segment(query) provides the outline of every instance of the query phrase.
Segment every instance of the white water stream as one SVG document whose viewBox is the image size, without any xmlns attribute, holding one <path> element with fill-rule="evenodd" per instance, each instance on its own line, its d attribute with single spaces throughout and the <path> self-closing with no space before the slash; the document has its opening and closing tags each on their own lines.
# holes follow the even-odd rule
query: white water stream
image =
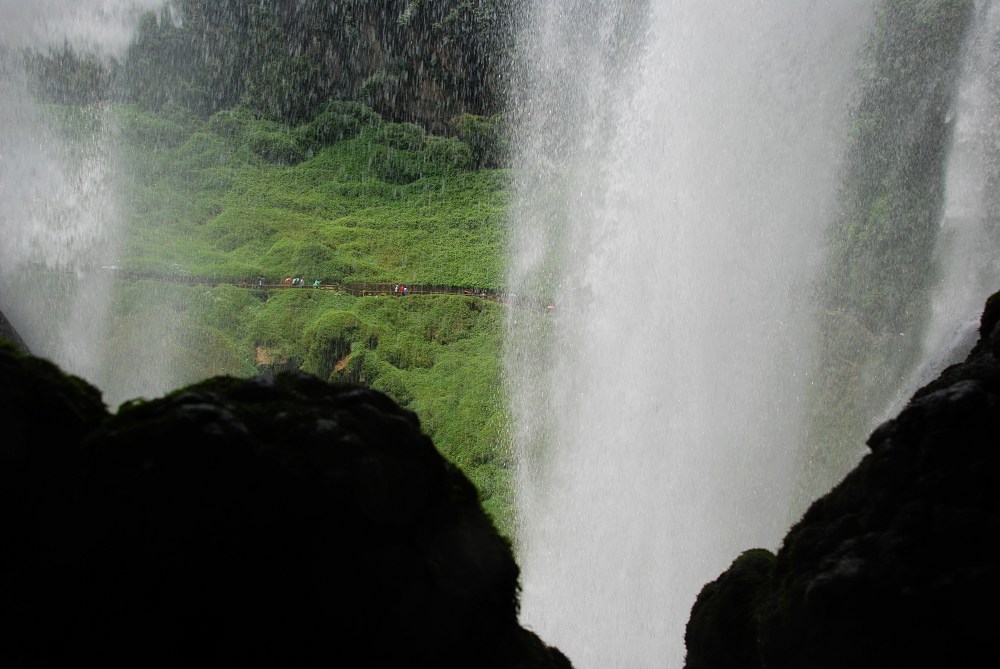
<svg viewBox="0 0 1000 669">
<path fill-rule="evenodd" d="M 173 386 L 162 366 L 150 366 L 156 351 L 156 338 L 150 337 L 144 351 L 116 351 L 109 344 L 116 334 L 109 329 L 112 293 L 111 267 L 117 266 L 125 231 L 120 209 L 121 183 L 113 113 L 105 101 L 75 111 L 75 120 L 68 124 L 54 115 L 66 111 L 39 103 L 31 88 L 36 83 L 23 68 L 20 53 L 25 47 L 41 53 L 67 45 L 77 53 L 99 59 L 120 58 L 132 35 L 141 10 L 160 6 L 163 0 L 0 0 L 0 246 L 0 305 L 34 354 L 44 357 L 102 389 L 110 406 L 143 394 L 151 396 Z M 163 324 L 145 323 L 148 332 L 157 332 Z"/>
<path fill-rule="evenodd" d="M 1000 128 L 1000 4 L 987 0 L 976 3 L 976 17 L 966 42 L 961 80 L 950 117 L 954 127 L 945 185 L 945 205 L 935 252 L 939 270 L 932 293 L 931 318 L 922 340 L 923 360 L 888 411 L 886 417 L 895 415 L 915 391 L 936 377 L 945 366 L 962 361 L 978 339 L 979 320 L 985 300 L 1000 287 Z"/>
<path fill-rule="evenodd" d="M 803 427 L 813 325 L 809 287 L 821 260 L 821 240 L 836 189 L 857 54 L 872 19 L 872 2 L 678 0 L 654 3 L 563 1 L 540 4 L 525 41 L 531 91 L 523 110 L 509 288 L 516 295 L 542 295 L 555 307 L 543 314 L 513 308 L 509 321 L 507 364 L 519 452 L 517 549 L 523 572 L 522 622 L 568 654 L 577 669 L 681 667 L 684 627 L 699 588 L 716 577 L 745 549 L 760 546 L 774 549 L 807 500 L 792 500 L 790 469 Z"/>
</svg>

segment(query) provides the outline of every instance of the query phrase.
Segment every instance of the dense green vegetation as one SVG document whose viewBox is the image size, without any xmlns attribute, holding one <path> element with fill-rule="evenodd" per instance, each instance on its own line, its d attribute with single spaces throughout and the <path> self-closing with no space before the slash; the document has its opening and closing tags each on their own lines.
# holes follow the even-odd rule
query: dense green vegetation
<svg viewBox="0 0 1000 669">
<path fill-rule="evenodd" d="M 330 98 L 362 101 L 388 120 L 417 123 L 437 134 L 455 134 L 455 122 L 466 113 L 488 118 L 503 112 L 511 79 L 515 27 L 524 0 L 295 0 L 165 0 L 162 10 L 143 15 L 133 42 L 121 60 L 76 53 L 68 47 L 49 53 L 33 53 L 28 56 L 40 97 L 50 102 L 84 104 L 102 99 L 132 104 L 152 113 L 176 106 L 203 119 L 241 105 L 268 119 L 298 124 L 314 117 Z"/>
<path fill-rule="evenodd" d="M 161 274 L 173 272 L 222 278 L 302 276 L 328 283 L 388 281 L 455 286 L 498 287 L 501 277 L 507 177 L 505 171 L 468 169 L 473 163 L 469 146 L 459 139 L 432 137 L 413 124 L 386 123 L 360 103 L 330 102 L 311 122 L 291 127 L 256 118 L 243 108 L 217 113 L 204 122 L 190 116 L 170 117 L 151 116 L 132 107 L 124 110 L 121 130 L 133 167 L 130 188 L 135 221 L 129 256 L 134 269 Z"/>
<path fill-rule="evenodd" d="M 121 210 L 128 233 L 119 273 L 133 280 L 117 282 L 110 347 L 137 360 L 159 357 L 172 360 L 181 384 L 220 374 L 247 376 L 269 371 L 299 369 L 333 381 L 361 382 L 384 391 L 417 414 L 440 450 L 470 475 L 502 531 L 512 532 L 507 424 L 500 380 L 502 305 L 467 296 L 359 297 L 329 289 L 256 289 L 256 276 L 275 284 L 292 275 L 327 285 L 394 283 L 494 290 L 502 282 L 508 181 L 504 107 L 519 0 L 348 0 L 340 3 L 323 0 L 168 0 L 160 11 L 142 16 L 132 44 L 120 59 L 76 52 L 70 47 L 22 54 L 37 94 L 72 143 L 112 134 L 122 170 Z M 142 388 L 128 376 L 144 371 L 115 367 L 115 388 Z M 151 350 L 149 323 L 160 324 Z"/>
<path fill-rule="evenodd" d="M 122 352 L 148 346 L 143 323 L 170 323 L 156 338 L 159 353 L 181 361 L 179 374 L 185 383 L 220 374 L 242 376 L 297 369 L 330 380 L 362 383 L 383 391 L 417 414 L 440 451 L 469 475 L 480 491 L 484 505 L 505 534 L 513 533 L 506 404 L 500 379 L 504 307 L 494 301 L 463 295 L 356 296 L 327 288 L 257 288 L 256 276 L 266 276 L 270 285 L 295 274 L 327 284 L 393 282 L 496 289 L 502 281 L 508 175 L 505 170 L 477 169 L 471 146 L 460 139 L 431 136 L 414 124 L 387 122 L 360 102 L 328 101 L 313 118 L 293 126 L 269 120 L 242 106 L 202 119 L 177 105 L 153 114 L 130 105 L 116 108 L 115 124 L 125 180 L 123 208 L 130 234 L 120 270 L 123 276 L 145 278 L 117 283 L 113 345 Z M 101 118 L 61 105 L 51 109 L 72 136 L 86 139 Z"/>
</svg>

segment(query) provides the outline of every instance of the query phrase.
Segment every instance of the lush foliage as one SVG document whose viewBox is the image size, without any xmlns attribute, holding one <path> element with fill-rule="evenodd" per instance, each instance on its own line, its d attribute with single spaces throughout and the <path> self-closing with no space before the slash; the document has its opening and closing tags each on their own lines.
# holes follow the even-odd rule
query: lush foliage
<svg viewBox="0 0 1000 669">
<path fill-rule="evenodd" d="M 116 123 L 128 175 L 126 211 L 132 231 L 121 275 L 142 279 L 121 282 L 116 309 L 115 346 L 147 346 L 138 323 L 165 320 L 174 324 L 159 337 L 163 353 L 183 362 L 179 371 L 183 384 L 216 374 L 247 376 L 270 371 L 299 369 L 328 380 L 358 382 L 383 391 L 416 413 L 439 449 L 477 484 L 485 507 L 506 535 L 513 532 L 506 405 L 499 376 L 503 307 L 494 301 L 463 295 L 355 296 L 329 288 L 330 284 L 392 282 L 496 289 L 501 279 L 508 177 L 503 170 L 474 170 L 471 147 L 460 139 L 431 136 L 415 124 L 387 122 L 361 103 L 328 100 L 310 120 L 288 126 L 263 118 L 249 107 L 236 107 L 202 119 L 174 104 L 153 115 L 132 105 L 120 108 Z M 328 286 L 320 289 L 273 287 L 284 277 L 297 275 Z M 65 114 L 67 127 L 80 127 L 84 121 Z M 265 276 L 268 288 L 258 289 L 256 277 Z"/>
<path fill-rule="evenodd" d="M 462 113 L 491 114 L 502 107 L 501 87 L 514 32 L 510 27 L 518 0 L 448 0 L 434 3 L 417 0 L 351 0 L 344 2 L 305 0 L 289 3 L 278 0 L 170 0 L 159 14 L 145 16 L 124 67 L 123 95 L 150 111 L 174 102 L 203 117 L 242 104 L 268 118 L 298 121 L 309 118 L 331 97 L 363 100 L 391 120 L 417 122 L 436 131 L 445 131 L 450 118 Z"/>
<path fill-rule="evenodd" d="M 61 49 L 22 54 L 37 94 L 71 141 L 87 142 L 113 131 L 124 180 L 121 205 L 128 233 L 116 298 L 110 346 L 141 359 L 170 358 L 180 384 L 215 375 L 247 376 L 273 369 L 301 369 L 327 379 L 361 382 L 384 391 L 417 414 L 440 449 L 471 476 L 504 532 L 511 532 L 505 405 L 500 389 L 501 305 L 480 298 L 459 296 L 356 297 L 330 289 L 289 291 L 272 285 L 295 275 L 327 285 L 393 283 L 496 290 L 501 283 L 508 181 L 504 135 L 502 97 L 518 0 L 349 0 L 345 2 L 260 0 L 168 0 L 159 12 L 143 15 L 134 40 L 121 61 Z M 130 376 L 143 371 L 121 368 L 108 383 L 139 389 Z M 149 323 L 162 324 L 151 343 Z M 265 277 L 268 289 L 257 290 L 257 277 Z"/>
<path fill-rule="evenodd" d="M 437 134 L 454 136 L 468 130 L 468 118 L 491 119 L 503 111 L 514 79 L 513 40 L 524 0 L 346 0 L 335 2 L 318 0 L 166 0 L 159 11 L 142 14 L 134 40 L 121 59 L 77 51 L 69 44 L 42 51 L 27 49 L 23 55 L 40 100 L 61 104 L 128 103 L 154 114 L 179 108 L 202 119 L 242 105 L 258 116 L 281 122 L 300 123 L 315 117 L 331 98 L 363 101 L 388 120 L 415 123 Z M 467 137 L 481 165 L 495 166 L 502 153 L 495 137 L 482 144 L 489 130 Z"/>
<path fill-rule="evenodd" d="M 128 270 L 148 274 L 184 274 L 231 279 L 265 276 L 272 282 L 295 274 L 325 283 L 391 282 L 496 288 L 501 280 L 507 176 L 503 171 L 469 171 L 470 147 L 460 140 L 429 136 L 413 124 L 385 123 L 368 108 L 356 103 L 330 102 L 309 122 L 293 127 L 258 118 L 245 107 L 218 113 L 205 122 L 183 114 L 152 116 L 131 107 L 123 111 L 120 124 L 134 161 L 131 207 L 136 214 Z"/>
</svg>

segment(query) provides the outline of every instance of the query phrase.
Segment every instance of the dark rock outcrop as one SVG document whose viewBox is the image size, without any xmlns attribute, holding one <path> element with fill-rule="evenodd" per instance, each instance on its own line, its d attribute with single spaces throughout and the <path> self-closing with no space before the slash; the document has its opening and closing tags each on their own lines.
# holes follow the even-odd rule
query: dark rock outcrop
<svg viewBox="0 0 1000 669">
<path fill-rule="evenodd" d="M 693 608 L 686 634 L 686 643 L 689 649 L 697 649 L 697 653 L 689 652 L 686 665 L 688 669 L 737 669 L 748 666 L 748 659 L 755 660 L 757 628 L 755 614 L 760 598 L 767 593 L 775 555 L 764 549 L 751 549 L 740 555 L 718 579 L 704 587 Z"/>
<path fill-rule="evenodd" d="M 19 334 L 1 310 L 0 312 L 0 339 L 4 339 L 8 340 L 19 350 L 23 353 L 30 353 L 29 349 Z"/>
<path fill-rule="evenodd" d="M 787 535 L 773 561 L 762 551 L 744 555 L 716 581 L 704 587 L 693 608 L 686 635 L 688 668 L 842 668 L 976 666 L 993 654 L 995 634 L 1000 624 L 1000 561 L 995 546 L 1000 524 L 1000 295 L 989 298 L 981 320 L 979 342 L 964 362 L 947 368 L 937 379 L 916 393 L 899 416 L 876 429 L 868 440 L 870 452 L 840 484 L 813 504 Z"/>
<path fill-rule="evenodd" d="M 0 341 L 0 407 L 4 435 L 0 449 L 0 518 L 5 548 L 0 559 L 0 665 L 7 667 L 186 666 L 263 667 L 460 667 L 569 669 L 569 660 L 518 624 L 519 571 L 509 548 L 479 504 L 477 491 L 465 476 L 438 453 L 412 413 L 401 409 L 386 396 L 360 387 L 332 385 L 306 375 L 289 373 L 247 380 L 218 377 L 152 401 L 127 404 L 111 416 L 94 388 L 43 360 L 23 355 Z"/>
</svg>

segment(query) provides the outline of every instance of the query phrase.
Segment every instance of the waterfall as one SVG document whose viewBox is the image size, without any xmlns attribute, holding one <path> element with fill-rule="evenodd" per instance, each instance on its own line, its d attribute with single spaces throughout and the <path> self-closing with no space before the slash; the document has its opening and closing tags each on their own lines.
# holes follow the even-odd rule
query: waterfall
<svg viewBox="0 0 1000 669">
<path fill-rule="evenodd" d="M 938 375 L 946 366 L 962 361 L 978 339 L 979 319 L 984 301 L 1000 287 L 1000 189 L 1000 69 L 1000 5 L 983 0 L 976 4 L 976 16 L 965 44 L 960 83 L 950 114 L 953 131 L 946 173 L 944 210 L 935 251 L 939 272 L 932 288 L 930 321 L 922 338 L 922 364 L 917 367 L 888 411 L 887 416 L 895 415 L 914 392 Z"/>
<path fill-rule="evenodd" d="M 135 373 L 142 361 L 109 348 L 113 274 L 119 262 L 125 232 L 120 208 L 119 165 L 112 105 L 95 92 L 91 103 L 70 107 L 46 104 L 36 96 L 38 83 L 23 64 L 26 51 L 41 55 L 62 49 L 106 63 L 121 56 L 129 41 L 140 11 L 160 5 L 163 0 L 82 0 L 70 3 L 59 0 L 0 0 L 0 191 L 0 305 L 34 354 L 47 358 L 105 390 L 105 400 L 115 404 L 152 387 L 170 387 L 171 379 Z M 115 387 L 107 379 L 123 374 L 139 379 L 140 387 Z"/>
<path fill-rule="evenodd" d="M 522 623 L 562 649 L 578 668 L 681 666 L 686 618 L 701 586 L 718 576 L 743 549 L 759 546 L 774 549 L 805 502 L 792 499 L 792 456 L 803 429 L 803 403 L 811 382 L 810 351 L 815 340 L 811 286 L 822 260 L 821 239 L 834 203 L 857 56 L 873 13 L 873 2 L 679 0 L 649 3 L 564 0 L 536 5 L 522 44 L 527 92 L 517 118 L 519 138 L 508 287 L 522 306 L 510 309 L 506 361 L 519 461 L 517 551 L 522 570 Z"/>
</svg>

